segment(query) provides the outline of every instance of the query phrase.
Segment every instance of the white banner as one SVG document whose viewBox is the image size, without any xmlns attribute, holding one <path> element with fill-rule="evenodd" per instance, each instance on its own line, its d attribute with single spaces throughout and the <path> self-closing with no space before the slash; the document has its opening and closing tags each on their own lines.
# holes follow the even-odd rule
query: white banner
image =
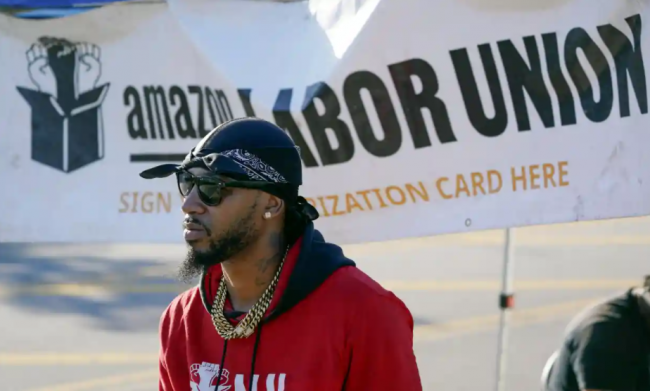
<svg viewBox="0 0 650 391">
<path fill-rule="evenodd" d="M 322 214 L 316 225 L 329 240 L 343 244 L 499 228 L 650 214 L 650 120 L 648 114 L 649 10 L 638 0 L 532 0 L 412 0 L 316 1 L 292 3 L 170 0 L 168 4 L 117 5 L 63 19 L 33 22 L 0 16 L 0 241 L 149 242 L 181 242 L 181 202 L 174 179 L 145 181 L 137 173 L 159 162 L 180 160 L 207 131 L 226 119 L 252 114 L 273 121 L 287 130 L 302 150 L 305 182 L 301 192 Z"/>
</svg>

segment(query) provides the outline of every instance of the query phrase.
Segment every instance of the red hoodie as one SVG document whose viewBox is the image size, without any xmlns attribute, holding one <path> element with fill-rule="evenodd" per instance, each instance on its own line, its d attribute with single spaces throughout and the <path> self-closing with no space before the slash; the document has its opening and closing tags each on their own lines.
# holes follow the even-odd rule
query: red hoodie
<svg viewBox="0 0 650 391">
<path fill-rule="evenodd" d="M 218 265 L 209 269 L 202 278 L 200 285 L 179 295 L 163 313 L 160 325 L 161 349 L 159 364 L 160 374 L 159 391 L 311 391 L 422 391 L 413 345 L 413 322 L 411 314 L 402 301 L 355 267 L 355 263 L 344 256 L 340 247 L 325 242 L 321 234 L 310 224 L 302 238 L 290 249 L 271 305 L 262 323 L 249 338 L 224 341 L 214 328 L 209 312 L 222 272 Z M 244 316 L 228 307 L 227 316 L 235 322 Z"/>
</svg>

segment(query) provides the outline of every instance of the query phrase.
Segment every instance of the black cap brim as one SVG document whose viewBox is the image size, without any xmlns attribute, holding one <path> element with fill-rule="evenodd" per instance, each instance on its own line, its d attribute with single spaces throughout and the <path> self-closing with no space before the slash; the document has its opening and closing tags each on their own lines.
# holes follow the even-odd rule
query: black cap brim
<svg viewBox="0 0 650 391">
<path fill-rule="evenodd" d="M 146 179 L 165 178 L 181 170 L 181 166 L 177 164 L 161 164 L 163 165 L 156 166 L 141 172 L 139 175 L 143 178 Z"/>
<path fill-rule="evenodd" d="M 258 180 L 262 178 L 252 178 L 249 173 L 233 160 L 225 156 L 214 153 L 193 160 L 198 163 L 196 166 L 202 166 L 219 175 L 233 175 L 240 178 L 246 178 L 252 180 Z M 185 165 L 171 164 L 162 164 L 143 171 L 139 174 L 142 178 L 146 179 L 165 178 L 182 170 Z M 186 168 L 194 166 L 191 161 Z"/>
</svg>

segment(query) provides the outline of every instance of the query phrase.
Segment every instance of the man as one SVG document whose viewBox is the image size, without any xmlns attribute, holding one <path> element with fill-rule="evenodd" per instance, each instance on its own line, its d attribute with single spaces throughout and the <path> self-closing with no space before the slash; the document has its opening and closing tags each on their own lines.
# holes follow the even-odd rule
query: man
<svg viewBox="0 0 650 391">
<path fill-rule="evenodd" d="M 650 277 L 646 277 L 644 287 L 630 289 L 623 293 L 595 305 L 576 317 L 569 326 L 567 336 L 550 370 L 546 389 L 553 391 L 650 391 Z"/>
<path fill-rule="evenodd" d="M 297 193 L 302 181 L 302 167 L 299 150 L 283 130 L 268 121 L 245 117 L 222 124 L 203 138 L 180 165 L 165 164 L 145 171 L 140 176 L 149 179 L 176 175 L 179 190 L 183 197 L 184 237 L 188 245 L 188 254 L 179 274 L 185 282 L 200 276 L 199 286 L 182 293 L 165 310 L 160 323 L 161 348 L 159 389 L 166 391 L 190 390 L 195 391 L 269 391 L 400 390 L 417 391 L 422 389 L 413 349 L 413 321 L 410 312 L 399 299 L 355 267 L 355 263 L 344 256 L 340 247 L 326 242 L 312 224 L 319 213 Z"/>
</svg>

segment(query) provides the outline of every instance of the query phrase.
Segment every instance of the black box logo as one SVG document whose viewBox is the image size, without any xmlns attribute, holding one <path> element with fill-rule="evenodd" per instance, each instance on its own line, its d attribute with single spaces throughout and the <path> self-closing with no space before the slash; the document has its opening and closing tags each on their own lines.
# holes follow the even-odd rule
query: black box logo
<svg viewBox="0 0 650 391">
<path fill-rule="evenodd" d="M 97 86 L 101 75 L 101 52 L 98 46 L 83 42 L 72 42 L 62 38 L 42 37 L 27 50 L 28 73 L 37 90 L 17 86 L 19 92 L 31 107 L 31 159 L 61 171 L 68 173 L 104 158 L 104 127 L 101 106 L 108 92 L 110 83 Z"/>
</svg>

